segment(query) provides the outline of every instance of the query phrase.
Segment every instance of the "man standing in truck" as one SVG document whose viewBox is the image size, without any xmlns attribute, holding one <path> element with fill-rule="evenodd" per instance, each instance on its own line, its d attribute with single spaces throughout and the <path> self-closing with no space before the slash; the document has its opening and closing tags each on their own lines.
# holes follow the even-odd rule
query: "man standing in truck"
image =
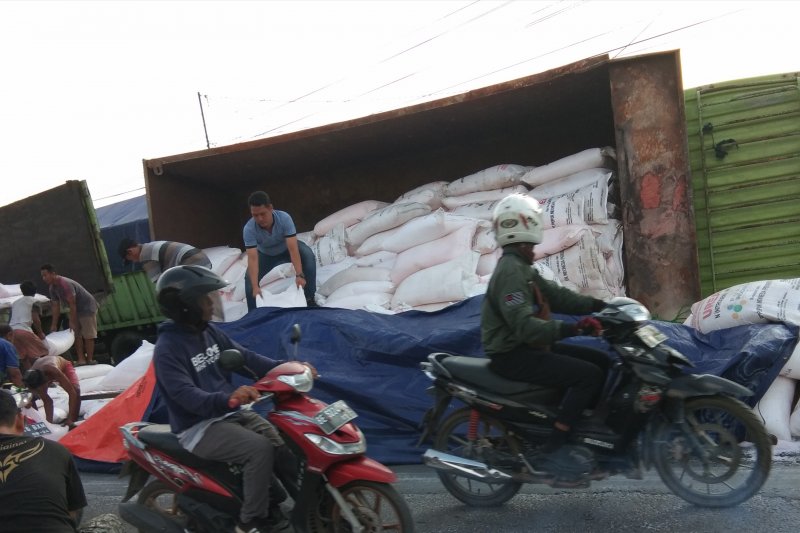
<svg viewBox="0 0 800 533">
<path fill-rule="evenodd" d="M 152 282 L 156 283 L 163 272 L 172 267 L 180 265 L 192 265 L 201 266 L 211 269 L 212 263 L 208 256 L 201 250 L 191 245 L 173 241 L 154 241 L 141 244 L 129 238 L 125 238 L 119 243 L 118 252 L 126 265 L 132 262 L 141 263 L 144 270 Z"/>
<path fill-rule="evenodd" d="M 97 318 L 98 304 L 94 297 L 79 283 L 56 273 L 55 268 L 50 264 L 46 264 L 41 267 L 41 275 L 43 280 L 49 287 L 52 320 L 50 327 L 52 331 L 58 331 L 61 313 L 61 302 L 66 303 L 69 308 L 69 328 L 75 333 L 75 347 L 77 355 L 77 365 L 94 364 L 94 356 L 95 340 L 97 336 Z"/>
<path fill-rule="evenodd" d="M 256 297 L 261 294 L 259 283 L 262 277 L 278 265 L 291 263 L 296 273 L 296 284 L 303 289 L 307 305 L 311 307 L 316 307 L 314 297 L 316 290 L 316 260 L 313 252 L 308 245 L 297 239 L 297 232 L 292 217 L 286 212 L 274 209 L 268 193 L 262 191 L 256 191 L 251 194 L 248 200 L 251 218 L 243 227 L 243 238 L 247 256 L 247 270 L 245 277 L 248 312 L 256 308 Z"/>
</svg>

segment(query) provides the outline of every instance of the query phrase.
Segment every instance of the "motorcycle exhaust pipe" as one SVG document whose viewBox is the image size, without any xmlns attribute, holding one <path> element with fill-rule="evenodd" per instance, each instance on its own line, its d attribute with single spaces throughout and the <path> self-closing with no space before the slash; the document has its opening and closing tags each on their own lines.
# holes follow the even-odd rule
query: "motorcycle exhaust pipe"
<svg viewBox="0 0 800 533">
<path fill-rule="evenodd" d="M 490 467 L 484 463 L 463 458 L 436 450 L 428 449 L 423 456 L 423 464 L 438 470 L 445 471 L 475 480 L 490 483 L 506 483 L 512 481 L 512 477 L 505 473 Z"/>
<path fill-rule="evenodd" d="M 121 519 L 141 531 L 145 531 L 155 533 L 185 533 L 185 529 L 175 522 L 135 502 L 126 502 L 119 504 L 118 508 L 119 514 Z"/>
</svg>

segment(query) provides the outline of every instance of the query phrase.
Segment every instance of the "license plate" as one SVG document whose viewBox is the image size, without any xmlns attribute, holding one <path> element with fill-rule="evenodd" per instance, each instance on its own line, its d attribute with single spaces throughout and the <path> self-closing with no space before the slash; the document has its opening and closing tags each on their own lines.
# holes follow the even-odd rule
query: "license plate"
<svg viewBox="0 0 800 533">
<path fill-rule="evenodd" d="M 658 345 L 667 340 L 667 336 L 665 335 L 652 325 L 645 325 L 638 329 L 636 332 L 637 337 L 649 348 L 653 348 Z"/>
<path fill-rule="evenodd" d="M 324 408 L 313 417 L 318 426 L 327 434 L 331 434 L 344 425 L 357 417 L 356 412 L 351 409 L 342 399 Z"/>
</svg>

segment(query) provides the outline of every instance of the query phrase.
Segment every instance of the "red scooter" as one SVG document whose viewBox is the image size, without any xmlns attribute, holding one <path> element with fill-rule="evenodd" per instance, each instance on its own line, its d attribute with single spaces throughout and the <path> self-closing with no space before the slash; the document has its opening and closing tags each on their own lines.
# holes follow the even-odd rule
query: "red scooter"
<svg viewBox="0 0 800 533">
<path fill-rule="evenodd" d="M 313 385 L 312 371 L 300 362 L 291 361 L 277 366 L 253 385 L 263 394 L 261 400 L 271 399 L 275 407 L 265 416 L 278 429 L 286 444 L 284 453 L 276 458 L 271 500 L 287 508 L 291 503 L 290 520 L 295 532 L 370 532 L 392 530 L 401 533 L 414 533 L 412 515 L 405 501 L 391 484 L 396 480 L 395 474 L 382 464 L 365 456 L 366 444 L 363 434 L 352 421 L 357 415 L 343 400 L 328 405 L 307 395 Z M 168 425 L 134 422 L 120 428 L 130 458 L 122 473 L 131 475 L 128 490 L 119 508 L 122 519 L 138 528 L 140 532 L 193 532 L 204 533 L 233 532 L 242 500 L 241 469 L 236 465 L 200 459 L 181 447 Z M 235 350 L 225 350 L 217 363 L 227 370 L 246 371 L 241 353 Z M 295 355 L 300 336 L 300 327 L 295 324 L 292 337 Z M 138 493 L 136 501 L 129 501 Z"/>
</svg>

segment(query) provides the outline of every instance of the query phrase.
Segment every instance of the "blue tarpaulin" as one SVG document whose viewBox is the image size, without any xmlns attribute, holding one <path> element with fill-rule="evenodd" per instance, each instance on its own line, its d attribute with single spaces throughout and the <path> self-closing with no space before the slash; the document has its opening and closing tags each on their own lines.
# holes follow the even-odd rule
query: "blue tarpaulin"
<svg viewBox="0 0 800 533">
<path fill-rule="evenodd" d="M 331 308 L 297 309 L 259 308 L 236 322 L 221 324 L 221 328 L 233 338 L 254 351 L 277 358 L 287 358 L 293 351 L 289 341 L 292 324 L 300 324 L 303 334 L 296 359 L 312 362 L 322 375 L 311 394 L 327 402 L 343 399 L 360 414 L 356 421 L 368 439 L 368 455 L 387 464 L 418 464 L 424 449 L 416 446 L 419 435 L 418 425 L 433 399 L 424 392 L 431 384 L 418 367 L 430 352 L 440 351 L 482 357 L 479 327 L 481 296 L 477 296 L 433 313 L 412 311 L 395 315 L 388 315 Z M 797 341 L 798 327 L 778 324 L 747 325 L 704 335 L 687 326 L 654 320 L 654 325 L 670 337 L 668 344 L 682 352 L 697 365 L 696 372 L 720 375 L 749 387 L 755 394 L 746 401 L 752 406 L 759 400 L 789 358 Z M 602 341 L 592 339 L 580 342 L 603 346 Z M 572 317 L 556 316 L 568 321 Z"/>
<path fill-rule="evenodd" d="M 118 247 L 123 238 L 129 238 L 139 243 L 150 242 L 150 232 L 146 196 L 140 196 L 95 209 L 102 240 L 105 246 L 111 272 L 116 275 L 131 271 L 131 268 L 139 268 L 138 264 L 125 266 L 122 259 L 118 254 Z"/>
</svg>

